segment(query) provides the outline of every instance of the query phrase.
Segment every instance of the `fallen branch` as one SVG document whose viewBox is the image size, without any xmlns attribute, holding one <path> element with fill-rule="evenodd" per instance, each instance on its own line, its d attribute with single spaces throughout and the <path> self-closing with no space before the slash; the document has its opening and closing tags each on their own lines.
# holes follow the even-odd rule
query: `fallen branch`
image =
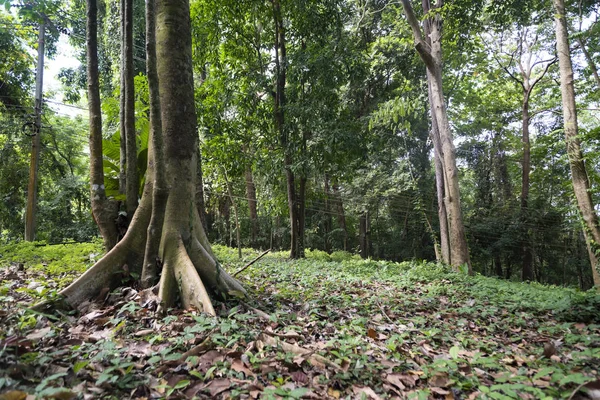
<svg viewBox="0 0 600 400">
<path fill-rule="evenodd" d="M 309 362 L 315 366 L 320 366 L 325 365 L 337 371 L 342 371 L 341 366 L 320 355 L 316 354 L 312 351 L 304 348 L 297 345 L 288 343 L 268 335 L 265 333 L 261 333 L 258 338 L 260 340 L 266 344 L 274 347 L 279 346 L 285 351 L 288 352 L 305 357 Z"/>
<path fill-rule="evenodd" d="M 259 260 L 264 256 L 272 250 L 270 249 L 268 249 L 253 260 L 240 269 L 231 276 L 235 277 L 242 272 Z"/>
</svg>

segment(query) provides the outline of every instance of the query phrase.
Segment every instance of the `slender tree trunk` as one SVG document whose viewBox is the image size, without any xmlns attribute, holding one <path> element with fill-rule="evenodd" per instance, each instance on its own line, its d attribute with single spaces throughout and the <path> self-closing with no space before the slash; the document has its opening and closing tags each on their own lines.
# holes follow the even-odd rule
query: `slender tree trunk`
<svg viewBox="0 0 600 400">
<path fill-rule="evenodd" d="M 87 37 L 87 65 L 89 125 L 90 132 L 89 137 L 90 163 L 90 193 L 92 213 L 94 219 L 99 228 L 103 241 L 105 250 L 109 251 L 116 245 L 118 233 L 115 222 L 117 214 L 116 204 L 106 199 L 103 169 L 101 103 L 99 89 L 99 79 L 97 45 L 97 4 L 95 0 L 87 0 L 87 27 L 86 31 Z"/>
<path fill-rule="evenodd" d="M 324 229 L 324 249 L 327 253 L 331 253 L 331 242 L 330 233 L 332 228 L 331 207 L 330 200 L 331 194 L 329 182 L 329 178 L 328 174 L 325 174 L 324 181 L 325 203 L 324 221 L 323 225 Z"/>
<path fill-rule="evenodd" d="M 284 165 L 286 176 L 287 192 L 290 221 L 290 258 L 301 258 L 298 240 L 298 234 L 299 230 L 298 225 L 299 220 L 297 215 L 298 211 L 295 184 L 295 178 L 292 170 L 293 160 L 289 134 L 285 124 L 285 113 L 284 111 L 286 103 L 285 89 L 286 81 L 287 59 L 285 29 L 279 0 L 271 0 L 273 8 L 273 13 L 275 28 L 275 57 L 276 81 L 274 111 L 276 128 L 279 134 L 280 140 L 280 144 L 284 153 Z"/>
<path fill-rule="evenodd" d="M 365 211 L 360 215 L 359 219 L 359 223 L 360 253 L 361 257 L 367 259 L 370 255 L 370 237 L 369 239 L 370 231 L 370 223 L 369 212 Z"/>
<path fill-rule="evenodd" d="M 154 165 L 147 178 L 153 180 L 152 205 L 152 213 L 147 232 L 147 236 L 141 280 L 142 287 L 148 288 L 157 282 L 160 262 L 159 257 L 159 250 L 165 214 L 165 209 L 168 198 L 168 190 L 166 177 L 164 171 L 165 163 L 162 151 L 163 146 L 162 129 L 162 124 L 156 54 L 156 37 L 155 33 L 156 19 L 156 0 L 146 0 L 146 63 L 149 91 L 150 113 L 150 134 L 149 153 L 154 156 L 148 161 Z"/>
<path fill-rule="evenodd" d="M 120 0 L 120 29 L 121 49 L 120 70 L 120 106 L 119 115 L 120 137 L 120 153 L 119 176 L 119 192 L 124 195 L 126 192 L 126 132 L 125 119 L 126 100 L 125 58 L 126 60 L 125 51 L 125 31 L 126 19 L 125 14 L 126 4 L 126 0 Z"/>
<path fill-rule="evenodd" d="M 359 236 L 360 254 L 363 259 L 365 259 L 368 257 L 367 244 L 367 238 L 366 240 L 367 235 L 366 230 L 367 232 L 367 223 L 366 212 L 363 212 L 359 217 Z"/>
<path fill-rule="evenodd" d="M 530 120 L 529 111 L 529 99 L 530 91 L 528 86 L 524 86 L 522 108 L 522 139 L 523 147 L 522 170 L 522 184 L 520 209 L 521 213 L 521 221 L 523 225 L 522 257 L 522 281 L 531 281 L 534 279 L 533 268 L 533 258 L 530 240 L 527 227 L 528 219 L 528 205 L 530 181 L 530 172 L 531 168 L 529 124 Z"/>
<path fill-rule="evenodd" d="M 496 276 L 500 278 L 503 276 L 503 272 L 502 265 L 501 257 L 499 254 L 495 254 L 494 257 L 494 262 L 495 272 Z"/>
<path fill-rule="evenodd" d="M 595 211 L 590 192 L 590 185 L 579 140 L 572 64 L 569 45 L 566 15 L 564 0 L 554 0 L 557 49 L 559 61 L 565 137 L 570 165 L 573 186 L 579 210 L 584 223 L 584 233 L 588 250 L 595 286 L 600 290 L 600 268 L 599 261 L 600 227 L 597 215 Z"/>
<path fill-rule="evenodd" d="M 198 211 L 204 231 L 208 234 L 210 225 L 208 219 L 208 214 L 206 208 L 206 204 L 204 196 L 203 171 L 202 164 L 202 160 L 201 149 L 199 146 L 197 154 L 197 165 L 196 188 L 196 203 Z M 198 85 L 202 85 L 206 80 L 207 71 L 206 70 L 206 64 L 204 64 L 201 69 Z"/>
<path fill-rule="evenodd" d="M 339 186 L 336 181 L 333 184 L 333 191 L 336 207 L 336 213 L 338 221 L 338 224 L 343 234 L 343 250 L 348 252 L 348 234 L 345 214 L 343 205 L 343 201 L 340 194 L 339 190 Z"/>
<path fill-rule="evenodd" d="M 466 263 L 470 274 L 472 273 L 463 221 L 460 199 L 460 192 L 458 182 L 458 169 L 456 165 L 456 160 L 455 149 L 445 107 L 442 90 L 441 70 L 438 70 L 433 81 L 432 90 L 436 118 L 440 132 L 440 136 L 444 159 L 444 180 L 447 191 L 445 192 L 446 204 L 446 211 L 448 215 L 449 227 L 451 263 L 455 268 Z"/>
<path fill-rule="evenodd" d="M 433 17 L 426 20 L 426 29 L 428 40 L 424 40 L 422 32 L 409 0 L 402 0 L 402 4 L 414 36 L 416 49 L 429 72 L 428 77 L 431 90 L 431 97 L 432 119 L 436 118 L 443 155 L 442 165 L 444 169 L 445 195 L 446 210 L 448 217 L 451 265 L 457 270 L 462 265 L 466 264 L 468 268 L 468 273 L 472 274 L 471 266 L 463 221 L 458 180 L 458 169 L 456 163 L 456 154 L 444 99 L 442 81 L 441 17 L 437 14 Z M 429 12 L 429 1 L 423 3 L 425 13 Z M 442 1 L 438 0 L 437 7 L 441 5 Z"/>
<path fill-rule="evenodd" d="M 241 237 L 239 220 L 237 204 L 235 201 L 229 180 L 227 174 L 226 170 L 223 168 L 224 177 L 229 197 L 234 210 L 235 225 L 236 233 L 236 239 L 238 251 L 238 258 L 241 259 L 242 257 L 242 252 Z"/>
<path fill-rule="evenodd" d="M 253 247 L 257 247 L 258 229 L 259 229 L 258 222 L 257 205 L 256 192 L 256 188 L 253 179 L 253 175 L 251 167 L 248 165 L 245 171 L 246 193 L 248 200 L 249 213 L 251 225 L 251 242 Z"/>
<path fill-rule="evenodd" d="M 290 223 L 290 258 L 294 259 L 299 258 L 298 239 L 298 216 L 297 214 L 298 210 L 296 201 L 295 180 L 293 172 L 291 171 L 291 167 L 286 167 L 286 178 L 287 190 L 288 204 Z M 287 165 L 291 165 L 291 163 Z"/>
<path fill-rule="evenodd" d="M 438 216 L 440 228 L 440 252 L 441 259 L 436 260 L 447 264 L 451 264 L 449 235 L 448 222 L 448 217 L 446 209 L 445 196 L 445 186 L 443 162 L 443 152 L 441 148 L 441 142 L 437 122 L 433 115 L 434 110 L 431 107 L 432 123 L 432 128 L 431 135 L 434 148 L 434 161 L 436 184 L 436 188 L 438 208 Z M 428 82 L 430 104 L 432 104 L 431 99 L 431 86 Z M 439 254 L 436 250 L 436 256 Z"/>
<path fill-rule="evenodd" d="M 297 214 L 298 222 L 297 227 L 298 233 L 297 231 L 298 251 L 297 258 L 304 258 L 305 256 L 305 213 L 305 206 L 306 186 L 307 180 L 306 176 L 301 176 L 300 179 L 299 186 L 296 199 L 297 201 Z"/>
<path fill-rule="evenodd" d="M 522 178 L 520 204 L 520 218 L 522 226 L 521 248 L 522 264 L 521 277 L 523 281 L 529 281 L 534 280 L 534 275 L 532 245 L 528 227 L 529 220 L 528 205 L 530 185 L 531 157 L 531 151 L 529 127 L 530 127 L 530 100 L 535 86 L 545 76 L 550 66 L 557 60 L 548 60 L 543 71 L 537 78 L 533 79 L 533 69 L 538 62 L 532 62 L 533 57 L 534 47 L 537 42 L 537 35 L 529 42 L 526 27 L 520 31 L 518 39 L 516 55 L 518 56 L 518 65 L 520 73 L 520 78 L 510 72 L 509 68 L 503 65 L 503 68 L 515 82 L 519 84 L 523 94 L 522 105 L 522 142 L 523 146 L 522 167 Z"/>
<path fill-rule="evenodd" d="M 125 104 L 124 119 L 126 151 L 126 207 L 128 218 L 130 221 L 138 205 L 139 183 L 139 179 L 137 165 L 137 148 L 135 126 L 135 105 L 133 55 L 133 0 L 125 0 L 124 57 L 125 55 L 124 70 L 125 87 L 121 89 L 125 91 Z"/>
<path fill-rule="evenodd" d="M 512 267 L 510 263 L 507 263 L 505 269 L 505 279 L 510 280 L 512 275 Z"/>
<path fill-rule="evenodd" d="M 197 167 L 196 186 L 196 190 L 195 194 L 196 198 L 196 204 L 202 225 L 207 235 L 209 231 L 209 225 L 207 219 L 206 205 L 204 197 L 203 173 L 202 164 L 201 153 L 200 148 L 198 148 L 197 157 Z"/>
</svg>

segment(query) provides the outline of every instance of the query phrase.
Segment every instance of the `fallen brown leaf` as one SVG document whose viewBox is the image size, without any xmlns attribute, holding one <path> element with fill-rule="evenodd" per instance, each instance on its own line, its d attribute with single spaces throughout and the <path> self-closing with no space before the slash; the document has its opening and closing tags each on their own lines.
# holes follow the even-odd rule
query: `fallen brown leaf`
<svg viewBox="0 0 600 400">
<path fill-rule="evenodd" d="M 213 379 L 209 384 L 204 387 L 204 389 L 209 391 L 212 398 L 223 392 L 229 388 L 231 383 L 229 379 Z"/>
<path fill-rule="evenodd" d="M 381 400 L 381 397 L 376 394 L 371 388 L 367 387 L 353 386 L 352 389 L 355 395 L 357 395 L 359 399 L 361 396 L 359 395 L 363 394 L 367 396 L 367 398 L 375 400 Z"/>
<path fill-rule="evenodd" d="M 386 380 L 390 383 L 396 387 L 401 390 L 404 390 L 406 387 L 402 381 L 401 377 L 402 375 L 403 374 L 393 373 L 387 375 Z M 410 387 L 414 386 L 414 384 Z"/>
</svg>

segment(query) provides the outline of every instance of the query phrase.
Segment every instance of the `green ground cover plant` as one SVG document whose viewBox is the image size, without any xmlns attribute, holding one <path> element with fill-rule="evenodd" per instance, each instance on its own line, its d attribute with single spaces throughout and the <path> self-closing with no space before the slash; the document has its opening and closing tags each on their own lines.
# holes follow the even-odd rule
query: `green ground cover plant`
<svg viewBox="0 0 600 400">
<path fill-rule="evenodd" d="M 307 259 L 290 261 L 285 253 L 271 253 L 238 275 L 250 293 L 249 300 L 232 299 L 224 303 L 216 303 L 217 319 L 191 310 L 174 311 L 165 317 L 156 314 L 155 296 L 150 292 L 127 288 L 105 293 L 73 312 L 52 316 L 29 311 L 28 304 L 52 296 L 97 258 L 100 243 L 42 247 L 28 244 L 1 247 L 0 296 L 0 399 L 27 394 L 39 398 L 155 398 L 376 399 L 399 398 L 422 399 L 540 399 L 569 398 L 576 390 L 598 380 L 600 353 L 599 297 L 597 293 L 459 274 L 442 265 L 418 262 L 398 263 L 360 259 L 348 253 L 307 252 Z M 259 253 L 244 249 L 244 260 L 237 259 L 237 250 L 215 245 L 215 252 L 225 268 L 232 274 Z"/>
</svg>

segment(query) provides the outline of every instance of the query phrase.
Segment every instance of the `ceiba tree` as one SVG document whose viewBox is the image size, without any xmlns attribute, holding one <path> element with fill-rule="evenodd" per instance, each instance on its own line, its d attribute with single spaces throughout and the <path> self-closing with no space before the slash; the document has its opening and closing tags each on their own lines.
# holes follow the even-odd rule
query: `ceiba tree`
<svg viewBox="0 0 600 400">
<path fill-rule="evenodd" d="M 60 292 L 62 300 L 73 307 L 95 296 L 104 289 L 118 286 L 123 271 L 141 274 L 143 287 L 150 288 L 158 282 L 158 293 L 163 309 L 174 305 L 179 293 L 183 307 L 193 306 L 209 314 L 215 314 L 208 292 L 220 297 L 245 294 L 243 287 L 221 268 L 210 247 L 196 205 L 196 170 L 198 162 L 198 140 L 194 96 L 189 0 L 150 0 L 146 2 L 147 34 L 147 63 L 150 92 L 151 137 L 146 182 L 141 200 L 125 236 L 99 261 L 69 286 Z M 88 56 L 95 54 L 95 30 L 97 12 L 95 0 L 87 0 Z M 93 81 L 94 73 L 90 71 L 88 84 L 90 98 L 100 99 Z M 90 120 L 99 121 L 99 107 L 90 108 Z M 99 124 L 90 124 L 90 141 L 98 132 Z M 162 272 L 158 279 L 158 260 L 162 260 Z"/>
</svg>

